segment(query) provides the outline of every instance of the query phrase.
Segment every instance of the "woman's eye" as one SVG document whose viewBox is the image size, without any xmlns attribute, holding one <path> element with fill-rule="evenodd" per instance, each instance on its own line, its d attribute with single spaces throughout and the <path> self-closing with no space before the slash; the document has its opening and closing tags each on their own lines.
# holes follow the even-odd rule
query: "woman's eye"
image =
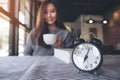
<svg viewBox="0 0 120 80">
<path fill-rule="evenodd" d="M 57 11 L 51 11 L 53 13 Z"/>
</svg>

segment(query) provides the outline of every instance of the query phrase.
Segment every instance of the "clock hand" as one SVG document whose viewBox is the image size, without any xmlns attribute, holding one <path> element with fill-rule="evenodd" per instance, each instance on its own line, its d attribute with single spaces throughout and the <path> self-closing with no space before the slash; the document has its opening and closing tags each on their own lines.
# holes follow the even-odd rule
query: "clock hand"
<svg viewBox="0 0 120 80">
<path fill-rule="evenodd" d="M 88 57 L 88 52 L 89 54 L 90 46 L 87 52 L 87 53 L 84 58 L 84 63 Z"/>
<path fill-rule="evenodd" d="M 89 63 L 87 59 L 87 64 L 89 67 Z"/>
</svg>

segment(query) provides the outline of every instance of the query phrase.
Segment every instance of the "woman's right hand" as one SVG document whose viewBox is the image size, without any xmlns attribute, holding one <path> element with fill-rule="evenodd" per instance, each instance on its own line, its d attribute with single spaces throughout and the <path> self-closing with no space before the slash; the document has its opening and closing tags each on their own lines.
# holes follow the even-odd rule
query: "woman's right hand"
<svg viewBox="0 0 120 80">
<path fill-rule="evenodd" d="M 56 42 L 55 41 L 55 46 L 57 46 L 59 48 L 64 48 L 64 43 L 63 45 L 61 37 L 58 36 Z"/>
</svg>

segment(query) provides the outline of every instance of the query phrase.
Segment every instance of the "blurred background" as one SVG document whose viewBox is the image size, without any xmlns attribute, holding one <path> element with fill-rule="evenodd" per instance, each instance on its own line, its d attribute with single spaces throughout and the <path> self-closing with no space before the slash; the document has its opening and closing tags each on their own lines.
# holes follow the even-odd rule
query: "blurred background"
<svg viewBox="0 0 120 80">
<path fill-rule="evenodd" d="M 92 32 L 99 37 L 103 44 L 103 53 L 106 54 L 120 54 L 120 0 L 58 0 L 60 5 L 61 11 L 63 15 L 62 15 L 64 23 L 67 29 L 72 32 L 74 37 L 81 34 L 82 33 L 88 32 Z M 22 56 L 23 54 L 24 49 L 27 37 L 32 28 L 34 28 L 35 27 L 36 17 L 37 10 L 43 0 L 0 0 L 0 56 Z M 84 38 L 86 40 L 90 40 L 92 37 L 89 35 L 85 35 Z"/>
</svg>

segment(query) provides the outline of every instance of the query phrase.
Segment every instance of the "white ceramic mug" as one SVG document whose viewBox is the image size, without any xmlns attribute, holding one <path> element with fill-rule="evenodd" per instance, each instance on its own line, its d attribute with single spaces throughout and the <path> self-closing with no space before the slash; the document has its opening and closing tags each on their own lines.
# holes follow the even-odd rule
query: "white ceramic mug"
<svg viewBox="0 0 120 80">
<path fill-rule="evenodd" d="M 51 45 L 55 44 L 57 37 L 55 34 L 43 34 L 43 39 L 44 41 L 47 45 Z"/>
</svg>

